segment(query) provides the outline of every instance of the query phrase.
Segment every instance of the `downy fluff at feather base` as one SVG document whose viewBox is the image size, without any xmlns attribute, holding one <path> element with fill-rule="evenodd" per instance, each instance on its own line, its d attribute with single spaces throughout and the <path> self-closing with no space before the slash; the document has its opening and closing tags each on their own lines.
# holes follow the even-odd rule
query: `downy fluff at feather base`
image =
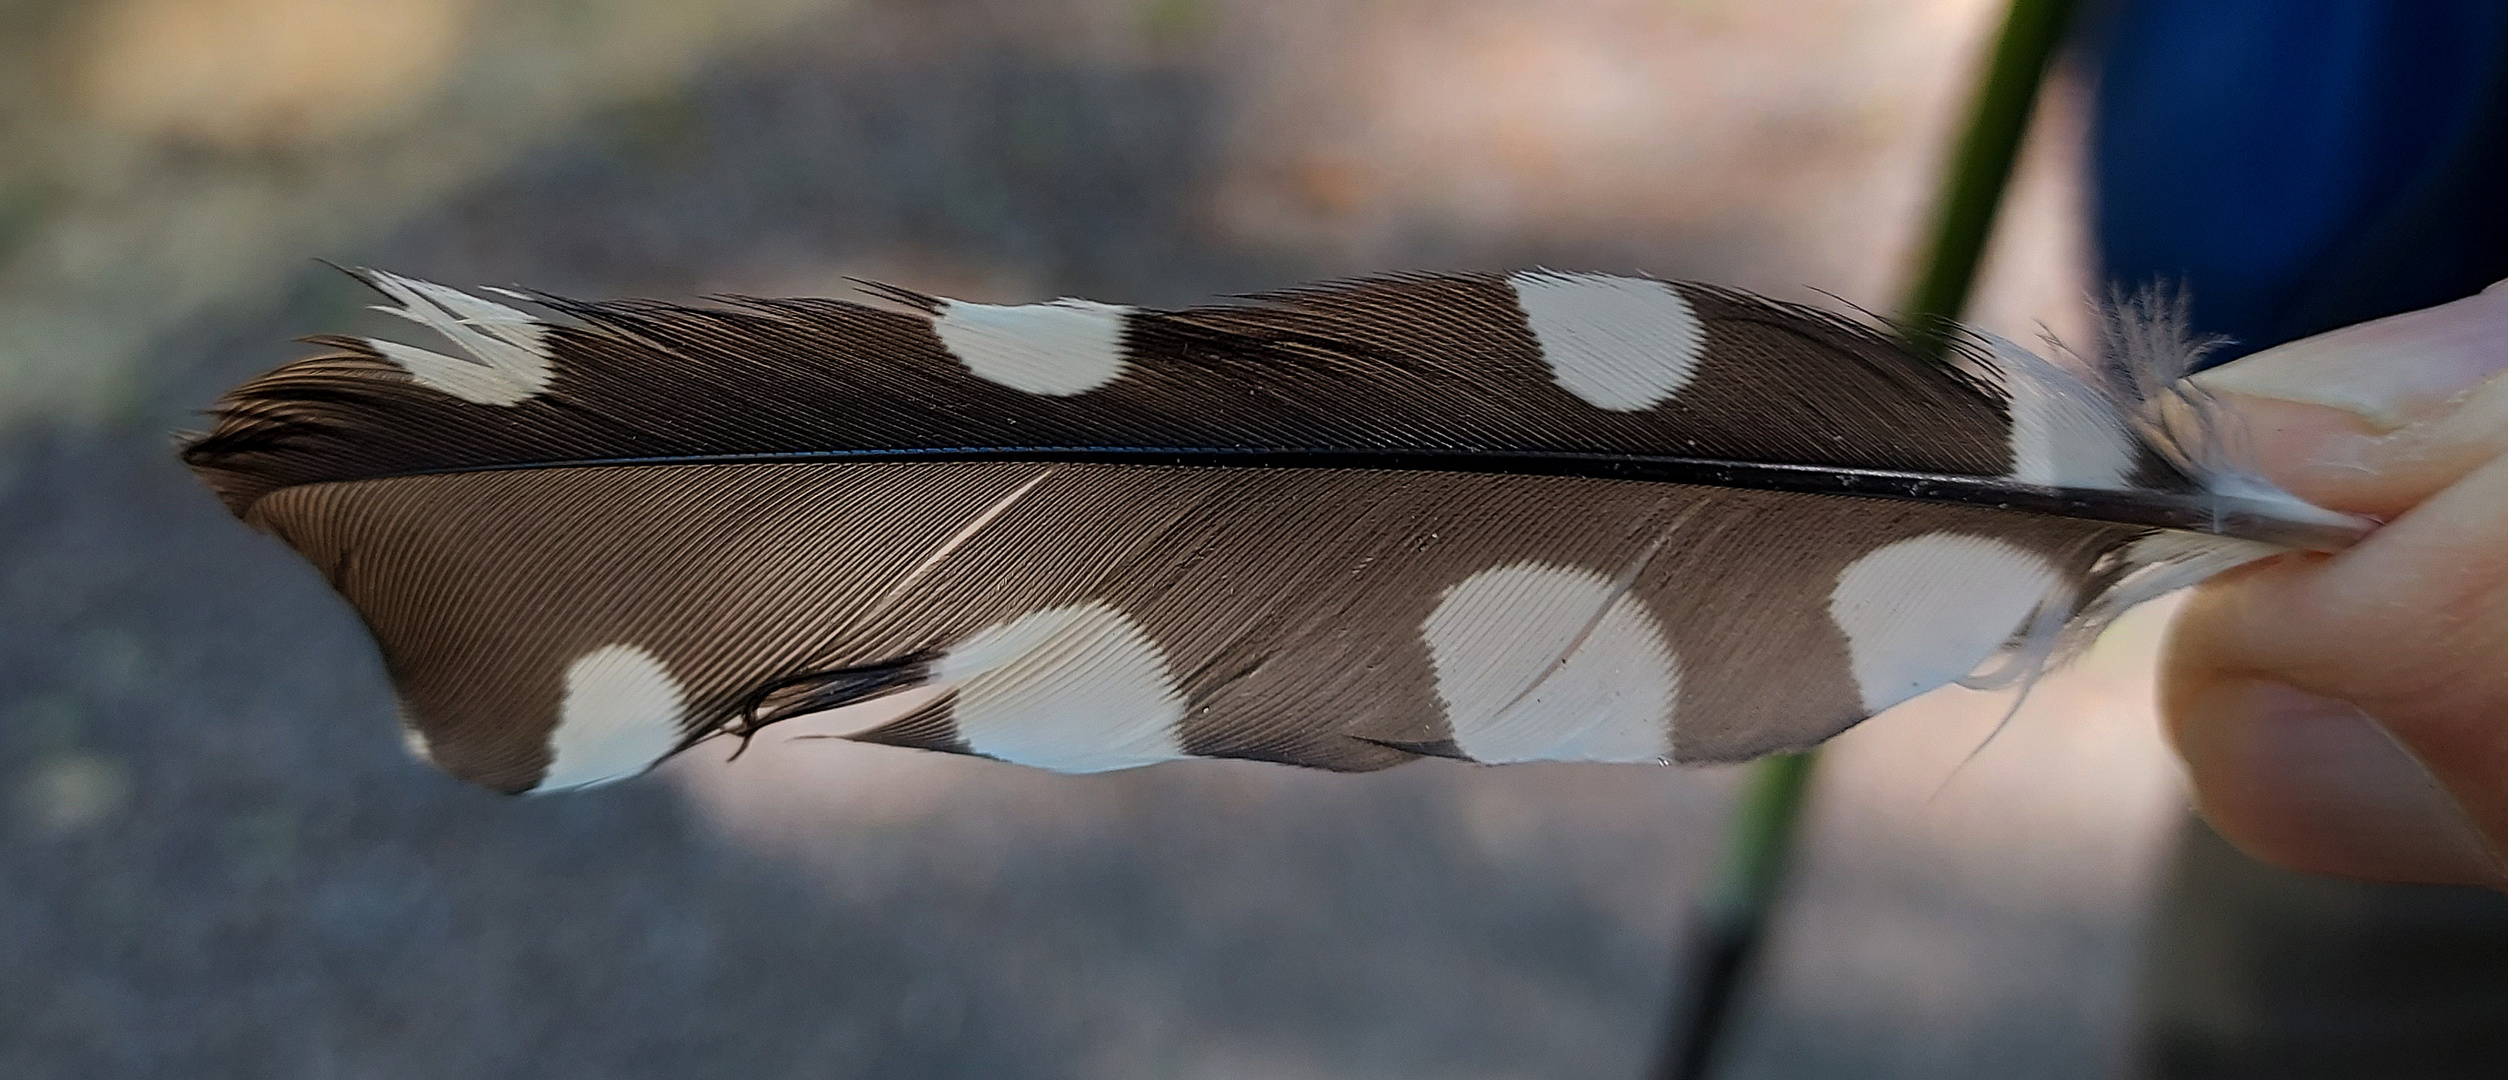
<svg viewBox="0 0 2508 1080">
<path fill-rule="evenodd" d="M 2132 604 L 2289 548 L 2337 549 L 2368 526 L 2290 498 L 2237 469 L 2230 432 L 2180 376 L 2197 351 L 2169 304 L 2132 299 L 2112 311 L 2105 366 L 2087 380 L 2004 340 L 1961 330 L 1936 350 L 1880 326 L 1714 286 L 1540 270 L 1381 276 L 1172 311 L 1066 300 L 997 307 L 878 287 L 880 303 L 735 297 L 704 307 L 502 293 L 499 301 L 381 272 L 359 276 L 442 342 L 428 346 L 350 337 L 234 390 L 183 456 L 239 517 L 299 550 L 363 616 L 393 677 L 413 747 L 450 773 L 507 792 L 577 789 L 633 775 L 701 739 L 840 708 L 862 720 L 850 737 L 1086 773 L 1205 756 L 1365 771 L 1432 755 L 1477 761 L 1732 761 L 1809 746 L 1938 685 L 2009 686 L 2064 660 Z"/>
</svg>

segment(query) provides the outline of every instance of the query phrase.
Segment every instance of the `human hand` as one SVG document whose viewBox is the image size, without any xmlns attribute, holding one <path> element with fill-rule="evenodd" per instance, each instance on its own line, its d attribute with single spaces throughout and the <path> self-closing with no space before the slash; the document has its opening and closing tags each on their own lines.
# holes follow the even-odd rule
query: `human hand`
<svg viewBox="0 0 2508 1080">
<path fill-rule="evenodd" d="M 2474 297 L 2266 350 L 2196 378 L 2244 419 L 2254 459 L 2267 478 L 2324 507 L 2389 519 L 2389 524 L 2339 556 L 2288 556 L 2227 576 L 2199 590 L 2177 618 L 2163 661 L 2160 704 L 2175 746 L 2191 771 L 2199 810 L 2225 837 L 2259 858 L 2295 869 L 2379 880 L 2508 885 L 2508 580 L 2508 377 L 2508 281 Z"/>
</svg>

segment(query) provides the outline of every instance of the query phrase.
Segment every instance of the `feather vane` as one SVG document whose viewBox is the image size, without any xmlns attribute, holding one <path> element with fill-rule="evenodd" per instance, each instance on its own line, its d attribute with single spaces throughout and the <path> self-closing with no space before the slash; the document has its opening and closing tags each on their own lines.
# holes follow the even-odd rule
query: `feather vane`
<svg viewBox="0 0 2508 1080">
<path fill-rule="evenodd" d="M 567 790 L 632 776 L 695 741 L 842 707 L 882 703 L 851 737 L 1085 772 L 1199 755 L 1363 771 L 1431 755 L 1480 761 L 1730 761 L 1814 744 L 1891 705 L 1944 684 L 2009 685 L 2062 660 L 2131 603 L 2291 547 L 2338 549 L 2366 528 L 2242 476 L 2217 421 L 2169 369 L 2192 356 L 2156 308 L 2120 323 L 2131 368 L 2086 381 L 2012 343 L 1962 330 L 1943 359 L 1885 328 L 1712 286 L 1603 275 L 1530 272 L 1385 276 L 1172 311 L 1075 301 L 996 307 L 878 286 L 888 307 L 826 299 L 733 298 L 711 307 L 530 296 L 550 317 L 390 273 L 359 274 L 450 350 L 347 337 L 232 392 L 184 457 L 241 519 L 295 546 L 358 609 L 380 645 L 417 745 L 441 768 L 502 791 Z"/>
</svg>

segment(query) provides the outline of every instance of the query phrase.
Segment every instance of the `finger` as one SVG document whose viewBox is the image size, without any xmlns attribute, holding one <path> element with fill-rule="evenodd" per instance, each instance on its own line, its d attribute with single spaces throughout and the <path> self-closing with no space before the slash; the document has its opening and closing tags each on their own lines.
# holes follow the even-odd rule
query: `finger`
<svg viewBox="0 0 2508 1080">
<path fill-rule="evenodd" d="M 2383 518 L 2398 516 L 2508 451 L 2508 378 L 2486 383 L 2464 396 L 2459 409 L 2391 432 L 2377 431 L 2358 415 L 2328 407 L 2238 394 L 2221 395 L 2242 424 L 2250 461 L 2268 479 L 2297 496 L 2328 509 Z"/>
<path fill-rule="evenodd" d="M 2508 835 L 2508 597 L 2508 460 L 2491 461 L 2338 557 L 2290 557 L 2215 584 L 2190 601 L 2175 629 L 2163 672 L 2162 705 L 2178 749 L 2194 774 L 2200 806 L 2226 836 L 2271 861 L 2313 870 L 2399 880 L 2500 882 L 2498 853 Z"/>
<path fill-rule="evenodd" d="M 2508 451 L 2508 381 L 2494 378 L 2508 369 L 2508 282 L 2475 297 L 2333 332 L 2270 349 L 2194 377 L 2195 384 L 2223 398 L 2242 421 L 2251 459 L 2269 479 L 2328 509 L 2393 517 Z"/>
<path fill-rule="evenodd" d="M 2485 839 L 2420 762 L 2365 713 L 2341 702 L 2309 695 L 2270 680 L 2222 678 L 2179 684 L 2170 705 L 2174 742 L 2190 773 L 2199 812 L 2221 834 L 2258 859 L 2300 871 L 2386 881 L 2455 884 L 2502 884 Z"/>
</svg>

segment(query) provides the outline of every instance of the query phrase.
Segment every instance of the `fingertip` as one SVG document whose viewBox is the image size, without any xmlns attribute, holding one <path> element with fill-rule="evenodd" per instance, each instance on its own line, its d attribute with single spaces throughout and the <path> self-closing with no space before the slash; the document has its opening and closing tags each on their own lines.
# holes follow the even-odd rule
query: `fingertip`
<svg viewBox="0 0 2508 1080">
<path fill-rule="evenodd" d="M 2261 860 L 2301 871 L 2383 881 L 2508 887 L 2508 876 L 2490 842 L 2426 767 L 2367 713 L 2346 703 L 2309 694 L 2270 679 L 2219 673 L 2180 685 L 2168 704 L 2172 741 L 2189 772 L 2198 809 L 2222 836 Z"/>
</svg>

